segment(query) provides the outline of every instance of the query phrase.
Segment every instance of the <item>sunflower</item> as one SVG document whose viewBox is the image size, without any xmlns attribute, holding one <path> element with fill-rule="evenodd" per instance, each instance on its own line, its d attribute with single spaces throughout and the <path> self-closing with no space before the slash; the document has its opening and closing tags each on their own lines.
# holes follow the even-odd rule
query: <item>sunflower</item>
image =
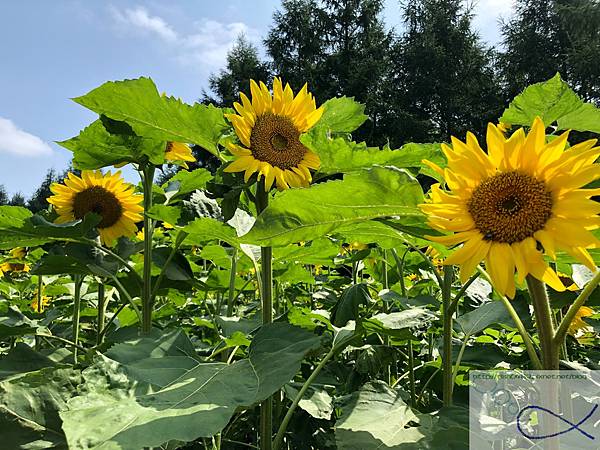
<svg viewBox="0 0 600 450">
<path fill-rule="evenodd" d="M 585 331 L 591 329 L 590 325 L 583 320 L 583 318 L 591 316 L 595 314 L 594 310 L 586 306 L 582 306 L 577 312 L 573 320 L 569 326 L 568 331 L 569 335 L 575 336 L 580 330 Z"/>
<path fill-rule="evenodd" d="M 281 80 L 275 77 L 273 84 L 273 96 L 262 81 L 259 85 L 251 79 L 252 102 L 244 93 L 240 94 L 242 104 L 235 102 L 234 107 L 238 114 L 226 114 L 243 146 L 227 143 L 228 150 L 237 158 L 225 168 L 226 172 L 245 172 L 245 182 L 256 172 L 265 179 L 265 186 L 268 191 L 276 180 L 277 189 L 283 190 L 292 187 L 307 187 L 312 180 L 310 169 L 317 170 L 320 166 L 320 158 L 300 142 L 300 135 L 314 126 L 323 114 L 323 106 L 317 109 L 315 101 L 306 84 L 295 97 L 289 83 L 283 88 Z"/>
<path fill-rule="evenodd" d="M 9 255 L 14 258 L 19 259 L 24 259 L 27 255 L 27 251 L 25 248 L 21 247 L 17 247 L 11 250 L 10 249 Z"/>
<path fill-rule="evenodd" d="M 27 263 L 13 262 L 5 262 L 0 265 L 0 271 L 3 275 L 3 273 L 26 273 L 30 271 L 30 267 Z"/>
<path fill-rule="evenodd" d="M 487 154 L 482 150 L 473 134 L 467 133 L 466 143 L 452 137 L 452 147 L 441 145 L 449 164 L 444 170 L 431 163 L 423 161 L 445 178 L 448 189 L 444 191 L 438 183 L 432 187 L 428 203 L 421 205 L 421 209 L 429 216 L 429 224 L 433 229 L 453 234 L 446 236 L 428 237 L 433 241 L 450 246 L 464 244 L 445 260 L 445 264 L 459 265 L 461 282 L 465 282 L 483 259 L 497 292 L 513 298 L 515 294 L 515 269 L 520 284 L 528 274 L 563 292 L 565 287 L 556 273 L 544 259 L 544 254 L 556 259 L 555 250 L 563 250 L 595 271 L 596 267 L 586 248 L 597 247 L 600 243 L 590 231 L 599 227 L 600 205 L 589 198 L 600 193 L 599 189 L 583 189 L 584 186 L 600 177 L 600 165 L 594 163 L 600 152 L 600 147 L 594 147 L 596 140 L 589 140 L 566 149 L 568 131 L 546 143 L 544 123 L 536 117 L 528 134 L 520 127 L 508 139 L 493 123 L 487 126 Z"/>
<path fill-rule="evenodd" d="M 165 152 L 165 160 L 171 162 L 177 162 L 187 169 L 188 167 L 186 162 L 195 162 L 196 160 L 192 153 L 192 149 L 187 145 L 183 143 L 177 142 L 167 142 Z"/>
<path fill-rule="evenodd" d="M 50 304 L 51 298 L 42 294 L 41 305 L 39 303 L 39 296 L 36 291 L 34 294 L 34 297 L 30 304 L 31 308 L 35 311 L 43 312 L 48 305 Z"/>
<path fill-rule="evenodd" d="M 64 184 L 55 183 L 51 186 L 51 190 L 55 195 L 49 197 L 47 201 L 54 206 L 59 217 L 56 219 L 56 223 L 64 223 L 82 219 L 86 214 L 91 212 L 100 215 L 102 220 L 97 226 L 100 237 L 102 243 L 111 246 L 117 238 L 124 236 L 134 236 L 137 230 L 135 223 L 141 221 L 143 208 L 140 204 L 142 197 L 134 193 L 134 187 L 124 181 L 119 171 L 114 174 L 108 173 L 103 175 L 101 171 L 90 171 L 84 170 L 80 178 L 71 172 L 64 180 Z"/>
</svg>

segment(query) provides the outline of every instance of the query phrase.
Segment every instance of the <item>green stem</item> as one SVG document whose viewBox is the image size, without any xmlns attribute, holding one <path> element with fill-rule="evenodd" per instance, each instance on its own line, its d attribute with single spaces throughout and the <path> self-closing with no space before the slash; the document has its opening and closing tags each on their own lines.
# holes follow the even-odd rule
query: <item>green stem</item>
<svg viewBox="0 0 600 450">
<path fill-rule="evenodd" d="M 261 247 L 261 285 L 262 321 L 263 325 L 272 323 L 273 319 L 272 278 L 272 247 Z M 262 402 L 260 408 L 261 412 L 260 423 L 260 445 L 262 450 L 272 450 L 273 412 L 273 398 L 276 393 Z M 265 188 L 264 178 L 257 183 L 256 202 L 256 208 L 259 215 L 267 208 L 269 199 L 269 193 Z"/>
<path fill-rule="evenodd" d="M 544 283 L 531 275 L 527 275 L 526 280 L 533 306 L 540 343 L 542 358 L 542 365 L 544 370 L 558 370 L 559 364 L 559 348 L 554 339 L 554 329 L 551 309 L 546 289 Z"/>
<path fill-rule="evenodd" d="M 79 335 L 80 314 L 81 296 L 81 289 L 84 277 L 81 275 L 74 275 L 74 292 L 73 315 L 73 321 L 72 325 L 73 329 L 73 339 L 74 347 L 73 351 L 74 355 L 74 363 L 77 364 L 77 354 Z"/>
<path fill-rule="evenodd" d="M 153 304 L 165 275 L 167 269 L 170 263 L 185 239 L 189 234 L 181 230 L 177 235 L 174 246 L 173 246 L 169 255 L 166 260 L 156 281 L 152 290 L 151 297 L 151 303 Z"/>
<path fill-rule="evenodd" d="M 151 283 L 152 261 L 152 246 L 154 227 L 154 222 L 148 214 L 152 206 L 153 186 L 155 167 L 149 163 L 141 173 L 142 177 L 144 200 L 143 198 L 144 214 L 143 218 L 144 234 L 144 251 L 143 255 L 144 259 L 143 274 L 142 299 L 142 333 L 150 333 L 152 326 L 152 288 Z"/>
<path fill-rule="evenodd" d="M 451 303 L 449 309 L 449 310 L 453 315 L 455 313 L 457 308 L 458 304 L 459 301 L 466 292 L 466 291 L 471 284 L 480 276 L 479 272 L 476 272 L 475 274 L 471 276 L 469 280 L 465 283 L 457 293 Z"/>
<path fill-rule="evenodd" d="M 464 352 L 466 348 L 467 343 L 470 337 L 470 335 L 466 334 L 464 338 L 455 363 L 454 366 L 452 377 L 453 380 L 452 387 L 451 391 L 453 392 L 454 386 L 454 380 L 456 377 L 458 373 Z"/>
<path fill-rule="evenodd" d="M 230 317 L 233 315 L 235 294 L 235 285 L 237 266 L 237 249 L 233 247 L 231 257 L 231 268 L 229 282 L 228 295 L 227 312 L 227 316 Z"/>
<path fill-rule="evenodd" d="M 38 279 L 37 288 L 38 297 L 37 312 L 40 313 L 42 312 L 42 307 L 43 307 L 42 303 L 43 295 L 43 279 L 42 275 L 38 275 Z"/>
<path fill-rule="evenodd" d="M 85 353 L 87 350 L 86 348 L 67 339 L 57 336 L 49 334 L 39 333 L 38 333 L 34 336 L 49 339 L 53 339 L 61 342 L 67 345 L 74 347 L 74 349 L 76 349 L 80 350 Z"/>
<path fill-rule="evenodd" d="M 409 338 L 408 343 L 408 362 L 409 378 L 411 405 L 412 407 L 416 407 L 416 390 L 415 378 L 414 369 L 415 371 L 414 362 L 413 345 L 411 337 Z"/>
<path fill-rule="evenodd" d="M 514 322 L 522 338 L 529 357 L 535 370 L 542 370 L 542 364 L 537 354 L 531 337 L 527 331 L 517 312 L 512 305 L 511 301 L 505 296 L 499 294 L 500 299 Z M 480 274 L 492 285 L 490 276 L 480 265 L 477 269 Z"/>
<path fill-rule="evenodd" d="M 64 241 L 69 242 L 80 243 L 82 242 L 90 245 L 96 248 L 106 254 L 112 257 L 121 263 L 128 272 L 143 286 L 143 280 L 140 276 L 129 264 L 129 262 L 122 258 L 120 256 L 109 249 L 101 245 L 97 240 L 89 239 L 84 239 L 79 240 L 73 239 Z"/>
<path fill-rule="evenodd" d="M 105 321 L 106 304 L 105 287 L 102 280 L 98 283 L 97 300 L 97 334 L 96 345 L 101 345 L 103 338 L 103 332 Z"/>
<path fill-rule="evenodd" d="M 444 276 L 442 286 L 443 322 L 443 401 L 444 406 L 452 406 L 452 394 L 454 381 L 453 376 L 452 351 L 452 335 L 453 319 L 450 311 L 451 301 L 451 289 L 454 275 L 452 266 L 444 266 Z"/>
<path fill-rule="evenodd" d="M 593 278 L 590 280 L 571 306 L 569 308 L 567 312 L 564 316 L 553 338 L 555 344 L 560 345 L 564 342 L 569 326 L 575 317 L 578 311 L 584 304 L 592 293 L 600 283 L 600 271 L 597 271 Z"/>
<path fill-rule="evenodd" d="M 328 361 L 347 346 L 351 339 L 347 339 L 332 347 L 305 382 L 296 396 L 293 401 L 280 425 L 273 443 L 273 450 L 279 450 L 283 442 L 283 440 L 288 425 L 299 403 L 302 399 L 307 390 L 312 384 Z"/>
</svg>

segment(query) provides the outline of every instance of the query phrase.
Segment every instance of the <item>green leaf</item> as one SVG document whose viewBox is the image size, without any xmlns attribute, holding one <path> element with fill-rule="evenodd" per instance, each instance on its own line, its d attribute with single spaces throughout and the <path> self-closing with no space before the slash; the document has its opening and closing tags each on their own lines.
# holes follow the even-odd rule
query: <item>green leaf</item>
<svg viewBox="0 0 600 450">
<path fill-rule="evenodd" d="M 152 257 L 154 263 L 161 269 L 166 266 L 165 271 L 165 277 L 168 279 L 178 281 L 187 281 L 193 279 L 194 275 L 189 262 L 185 256 L 177 251 L 167 265 L 167 261 L 172 251 L 171 247 L 158 247 L 153 250 Z"/>
<path fill-rule="evenodd" d="M 331 232 L 344 225 L 382 217 L 399 216 L 423 216 L 416 206 L 424 200 L 421 188 L 415 179 L 405 171 L 393 168 L 374 167 L 365 171 L 348 174 L 341 180 L 314 185 L 307 189 L 290 189 L 275 197 L 259 216 L 250 232 L 242 237 L 242 242 L 265 246 L 282 246 L 295 242 L 312 240 Z"/>
<path fill-rule="evenodd" d="M 330 420 L 333 409 L 333 400 L 330 394 L 321 386 L 310 385 L 298 404 L 298 406 L 314 418 L 319 419 Z M 286 395 L 290 400 L 294 400 L 299 392 L 299 388 L 289 385 L 284 386 L 284 391 Z"/>
<path fill-rule="evenodd" d="M 500 120 L 508 124 L 530 126 L 536 116 L 540 116 L 546 127 L 557 121 L 559 131 L 570 129 L 578 131 L 588 131 L 600 133 L 600 109 L 591 103 L 584 103 L 570 87 L 561 78 L 558 73 L 548 81 L 534 84 L 528 87 L 510 103 L 509 109 L 505 110 Z"/>
<path fill-rule="evenodd" d="M 97 120 L 82 130 L 78 136 L 57 143 L 73 152 L 73 161 L 76 168 L 83 169 L 96 169 L 117 164 L 134 162 L 139 163 L 146 159 L 157 165 L 164 163 L 165 142 L 141 137 L 134 134 L 113 134 L 106 130 L 105 126 L 101 120 Z"/>
<path fill-rule="evenodd" d="M 360 305 L 368 306 L 372 299 L 369 293 L 368 286 L 363 283 L 352 285 L 345 289 L 340 298 L 332 310 L 331 323 L 337 327 L 341 327 L 347 324 L 351 320 L 355 321 L 359 319 L 359 309 Z"/>
<path fill-rule="evenodd" d="M 43 368 L 56 366 L 56 362 L 50 358 L 34 350 L 28 345 L 21 342 L 17 342 L 14 347 L 10 349 L 7 353 L 0 358 L 0 380 L 15 376 L 21 376 L 25 373 L 39 370 Z"/>
<path fill-rule="evenodd" d="M 153 205 L 151 209 L 149 210 L 148 215 L 153 218 L 160 221 L 165 222 L 173 226 L 177 224 L 181 215 L 181 208 L 173 206 L 168 206 L 159 204 L 157 205 Z"/>
<path fill-rule="evenodd" d="M 26 316 L 14 305 L 7 306 L 6 304 L 0 304 L 0 306 L 7 307 L 0 310 L 0 340 L 10 336 L 20 336 L 35 333 L 39 326 L 37 321 L 30 319 Z"/>
<path fill-rule="evenodd" d="M 239 248 L 239 240 L 236 232 L 234 228 L 218 220 L 211 218 L 204 217 L 195 220 L 183 228 L 184 232 L 188 233 L 188 235 L 184 242 L 190 245 L 197 245 L 216 240 L 223 241 L 231 245 Z"/>
<path fill-rule="evenodd" d="M 101 361 L 87 371 L 105 373 L 104 377 L 93 376 L 94 382 L 87 384 L 82 390 L 83 394 L 71 399 L 66 410 L 61 411 L 63 426 L 69 445 L 69 449 L 78 450 L 105 449 L 138 450 L 145 447 L 156 447 L 170 440 L 192 441 L 200 437 L 208 437 L 217 433 L 225 427 L 237 408 L 254 404 L 266 398 L 294 377 L 305 354 L 319 346 L 320 339 L 311 333 L 284 323 L 264 325 L 255 336 L 249 350 L 249 358 L 229 364 L 217 363 L 200 363 L 155 392 L 147 393 L 132 380 L 124 384 L 120 371 L 115 371 L 114 364 Z"/>
<path fill-rule="evenodd" d="M 589 131 L 600 134 L 600 109 L 591 103 L 583 103 L 580 107 L 566 115 L 558 119 L 558 128 L 563 130 L 570 129 L 580 131 Z"/>
<path fill-rule="evenodd" d="M 319 174 L 345 173 L 358 171 L 369 168 L 374 165 L 393 166 L 400 168 L 420 168 L 424 166 L 421 160 L 426 159 L 443 164 L 440 144 L 421 144 L 409 143 L 398 149 L 394 150 L 387 148 L 369 147 L 364 143 L 359 143 L 348 141 L 341 137 L 330 138 L 318 128 L 301 136 L 301 141 L 310 149 L 319 155 L 321 162 Z"/>
<path fill-rule="evenodd" d="M 75 392 L 76 386 L 82 382 L 80 372 L 69 369 L 63 369 L 45 368 L 38 371 L 29 373 L 0 383 L 0 428 L 2 432 L 2 447 L 8 449 L 45 449 L 50 448 L 64 450 L 68 449 L 58 413 L 65 408 L 68 400 Z"/>
<path fill-rule="evenodd" d="M 208 105 L 195 104 L 190 106 L 177 99 L 160 95 L 153 81 L 149 78 L 142 77 L 137 79 L 112 82 L 107 82 L 83 96 L 75 98 L 74 101 L 99 114 L 105 115 L 112 119 L 128 123 L 137 135 L 161 141 L 170 141 L 197 144 L 214 154 L 218 154 L 217 144 L 220 137 L 227 127 L 221 109 Z"/>
<path fill-rule="evenodd" d="M 327 101 L 323 104 L 324 108 L 324 112 L 316 127 L 322 130 L 327 130 L 335 132 L 352 132 L 365 122 L 369 117 L 364 114 L 365 106 L 355 101 L 353 97 L 344 97 L 334 98 Z"/>
<path fill-rule="evenodd" d="M 95 214 L 88 214 L 81 220 L 63 224 L 56 224 L 49 222 L 41 216 L 37 215 L 30 216 L 24 221 L 23 211 L 15 210 L 16 216 L 13 225 L 9 221 L 9 215 L 5 215 L 5 221 L 0 223 L 0 249 L 10 249 L 19 246 L 23 247 L 40 245 L 57 240 L 64 240 L 75 239 L 83 237 L 97 225 L 100 221 L 101 217 Z"/>
<path fill-rule="evenodd" d="M 381 448 L 388 448 L 405 443 L 418 442 L 423 436 L 419 427 L 408 427 L 410 421 L 418 424 L 419 420 L 399 394 L 382 381 L 374 381 L 366 384 L 358 391 L 341 399 L 339 406 L 342 410 L 342 414 L 336 423 L 335 432 L 337 447 L 341 450 L 373 450 Z"/>
<path fill-rule="evenodd" d="M 464 333 L 469 336 L 475 334 L 496 323 L 506 323 L 512 325 L 513 322 L 503 304 L 498 301 L 491 301 L 483 304 L 472 311 L 457 317 L 456 322 Z"/>
<path fill-rule="evenodd" d="M 295 246 L 277 247 L 273 249 L 273 262 L 287 261 L 300 262 L 306 264 L 319 264 L 323 265 L 330 264 L 335 256 L 340 253 L 340 245 L 335 243 L 330 239 L 326 238 L 314 239 L 310 244 L 299 246 Z"/>
<path fill-rule="evenodd" d="M 388 313 L 379 313 L 370 318 L 365 319 L 362 323 L 364 329 L 370 332 L 374 332 L 399 338 L 408 338 L 410 335 L 410 329 L 413 328 L 423 327 L 436 318 L 434 314 L 426 309 L 415 307 L 403 311 Z"/>
<path fill-rule="evenodd" d="M 191 171 L 181 170 L 167 182 L 167 186 L 163 186 L 166 192 L 171 193 L 170 198 L 178 198 L 197 190 L 205 188 L 207 182 L 213 178 L 212 174 L 206 169 L 201 168 Z"/>
<path fill-rule="evenodd" d="M 515 125 L 531 126 L 536 116 L 540 116 L 546 127 L 560 118 L 577 109 L 582 103 L 578 97 L 561 78 L 558 73 L 548 81 L 534 84 L 528 87 L 511 102 L 508 109 L 505 110 L 499 121 Z"/>
</svg>

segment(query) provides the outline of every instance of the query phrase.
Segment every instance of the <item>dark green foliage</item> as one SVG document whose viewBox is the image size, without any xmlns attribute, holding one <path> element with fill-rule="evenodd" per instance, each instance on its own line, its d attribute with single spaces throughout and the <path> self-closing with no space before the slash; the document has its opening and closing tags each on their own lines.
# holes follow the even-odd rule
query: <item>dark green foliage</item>
<svg viewBox="0 0 600 450">
<path fill-rule="evenodd" d="M 492 66 L 493 51 L 485 47 L 471 27 L 472 15 L 460 0 L 411 0 L 405 5 L 404 12 L 406 32 L 395 45 L 394 54 L 396 68 L 387 90 L 389 105 L 393 108 L 386 124 L 400 142 L 412 140 L 417 142 L 447 140 L 451 134 L 463 137 L 468 130 L 482 134 L 488 121 L 494 121 L 501 111 L 502 101 Z"/>
<path fill-rule="evenodd" d="M 507 99 L 514 97 L 528 85 L 551 78 L 558 71 L 578 94 L 586 100 L 598 100 L 600 96 L 600 66 L 596 63 L 600 57 L 600 3 L 594 0 L 517 0 L 516 5 L 516 16 L 502 26 L 503 43 L 506 49 L 500 58 L 499 67 L 503 77 Z"/>
<path fill-rule="evenodd" d="M 271 77 L 268 63 L 262 62 L 258 54 L 258 49 L 241 34 L 237 39 L 236 43 L 227 55 L 227 63 L 226 68 L 221 70 L 218 74 L 212 74 L 209 79 L 209 84 L 212 95 L 203 91 L 202 101 L 205 103 L 213 103 L 221 107 L 231 107 L 234 101 L 239 101 L 239 92 L 248 92 L 250 79 L 259 80 L 267 80 Z"/>
</svg>

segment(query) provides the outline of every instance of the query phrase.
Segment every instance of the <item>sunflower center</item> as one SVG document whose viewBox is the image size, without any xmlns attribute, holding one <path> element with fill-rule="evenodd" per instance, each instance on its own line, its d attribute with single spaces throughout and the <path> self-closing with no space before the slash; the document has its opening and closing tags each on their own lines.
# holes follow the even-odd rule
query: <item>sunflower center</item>
<svg viewBox="0 0 600 450">
<path fill-rule="evenodd" d="M 548 192 L 544 183 L 529 175 L 514 171 L 496 175 L 484 180 L 474 191 L 467 205 L 468 210 L 474 221 L 478 230 L 483 234 L 486 240 L 505 243 L 512 243 L 521 241 L 531 236 L 543 227 L 552 214 L 552 194 Z"/>
<path fill-rule="evenodd" d="M 87 213 L 92 212 L 100 215 L 102 219 L 97 228 L 107 228 L 115 224 L 121 218 L 123 210 L 121 203 L 113 193 L 100 186 L 93 186 L 78 193 L 74 196 L 73 205 L 74 215 L 76 219 L 82 219 Z"/>
<path fill-rule="evenodd" d="M 257 160 L 267 162 L 273 166 L 283 169 L 287 169 L 298 166 L 303 159 L 307 149 L 299 140 L 300 133 L 290 119 L 286 117 L 269 113 L 265 113 L 257 118 L 252 130 L 250 138 L 250 149 L 253 155 Z"/>
</svg>

